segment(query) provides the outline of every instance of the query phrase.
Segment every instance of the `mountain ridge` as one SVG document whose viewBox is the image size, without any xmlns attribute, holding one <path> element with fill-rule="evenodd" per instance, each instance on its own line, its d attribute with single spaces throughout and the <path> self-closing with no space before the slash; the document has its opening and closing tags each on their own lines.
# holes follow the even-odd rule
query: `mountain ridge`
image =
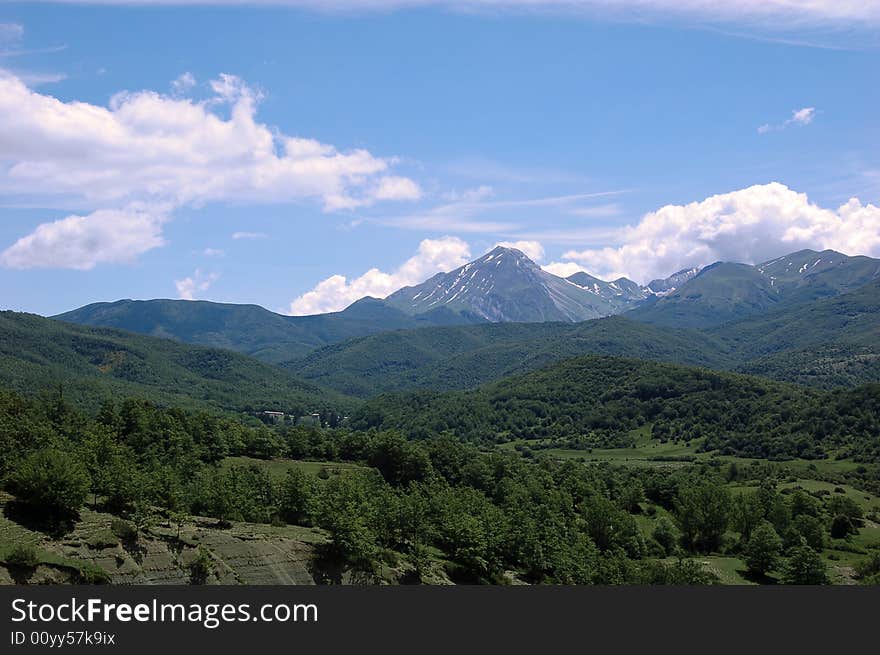
<svg viewBox="0 0 880 655">
<path fill-rule="evenodd" d="M 447 273 L 438 273 L 423 283 L 402 288 L 386 297 L 386 302 L 411 315 L 418 314 L 443 306 L 458 312 L 464 311 L 491 322 L 518 322 L 577 321 L 597 318 L 615 313 L 615 306 L 602 297 L 568 280 L 544 271 L 521 251 L 514 248 L 498 246 L 481 257 Z"/>
</svg>

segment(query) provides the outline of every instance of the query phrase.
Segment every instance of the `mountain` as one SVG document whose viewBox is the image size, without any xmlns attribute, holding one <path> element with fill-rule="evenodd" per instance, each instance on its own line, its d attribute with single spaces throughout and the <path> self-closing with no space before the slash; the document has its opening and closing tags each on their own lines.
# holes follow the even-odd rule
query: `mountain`
<svg viewBox="0 0 880 655">
<path fill-rule="evenodd" d="M 628 316 L 645 322 L 678 327 L 710 327 L 772 310 L 777 307 L 789 307 L 823 298 L 844 294 L 880 277 L 880 260 L 861 256 L 851 257 L 829 250 L 821 252 L 803 250 L 756 266 L 722 262 L 708 266 L 678 288 L 667 292 L 653 303 L 646 303 L 630 311 Z"/>
<path fill-rule="evenodd" d="M 614 308 L 616 314 L 639 304 L 651 295 L 649 290 L 626 278 L 620 278 L 611 282 L 607 282 L 583 272 L 579 272 L 565 278 L 565 279 L 583 289 L 604 299 Z"/>
<path fill-rule="evenodd" d="M 697 275 L 701 269 L 696 268 L 683 269 L 664 279 L 654 279 L 647 285 L 646 289 L 652 293 L 659 296 L 666 295 L 684 284 Z"/>
<path fill-rule="evenodd" d="M 852 386 L 869 382 L 880 382 L 880 277 L 849 293 L 808 303 L 802 303 L 721 325 L 708 331 L 709 335 L 719 340 L 727 351 L 742 362 L 737 368 L 744 372 L 821 387 Z"/>
<path fill-rule="evenodd" d="M 616 313 L 615 306 L 603 297 L 572 282 L 544 271 L 519 250 L 499 246 L 480 258 L 448 273 L 439 273 L 422 284 L 401 289 L 386 298 L 386 302 L 410 315 L 422 314 L 440 307 L 445 307 L 467 316 L 475 316 L 493 322 L 580 321 Z"/>
<path fill-rule="evenodd" d="M 300 377 L 349 395 L 365 398 L 384 392 L 421 388 L 444 390 L 471 388 L 514 373 L 536 369 L 564 358 L 591 353 L 618 355 L 720 368 L 735 365 L 724 353 L 722 344 L 715 339 L 695 331 L 674 329 L 640 323 L 620 315 L 581 323 L 502 323 L 386 332 L 325 347 L 282 366 Z"/>
<path fill-rule="evenodd" d="M 701 269 L 687 269 L 643 287 L 623 277 L 609 283 L 582 272 L 564 279 L 547 273 L 518 250 L 501 247 L 449 273 L 440 273 L 418 286 L 402 288 L 385 299 L 363 298 L 341 312 L 299 317 L 282 316 L 254 305 L 237 305 L 195 301 L 156 300 L 95 303 L 55 318 L 80 324 L 114 328 L 196 344 L 239 351 L 271 363 L 283 363 L 288 368 L 360 396 L 395 387 L 408 379 L 418 385 L 457 387 L 483 382 L 509 370 L 516 357 L 529 358 L 552 351 L 571 355 L 594 351 L 713 366 L 738 366 L 773 353 L 737 351 L 730 332 L 722 346 L 696 341 L 694 356 L 681 356 L 677 337 L 669 340 L 669 350 L 647 346 L 641 351 L 630 347 L 640 338 L 631 325 L 608 342 L 610 350 L 586 340 L 560 344 L 570 336 L 562 325 L 521 334 L 520 329 L 473 331 L 493 338 L 474 346 L 468 331 L 428 332 L 424 338 L 464 339 L 450 351 L 421 344 L 422 337 L 391 336 L 343 345 L 348 340 L 400 330 L 506 322 L 536 323 L 549 322 L 572 323 L 626 312 L 627 318 L 660 327 L 711 330 L 719 326 L 840 296 L 880 278 L 880 261 L 866 257 L 848 257 L 832 251 L 800 251 L 756 266 L 720 262 Z M 809 379 L 821 385 L 848 385 L 876 378 L 873 360 L 864 360 L 862 349 L 842 352 L 848 363 L 862 362 L 843 376 L 817 376 Z M 792 379 L 791 361 L 777 359 L 760 369 L 762 373 Z M 647 345 L 669 336 L 655 332 L 643 335 Z M 426 367 L 442 354 L 453 359 L 436 363 L 437 370 L 429 373 Z M 801 343 L 788 349 L 817 348 L 814 344 Z M 326 357 L 328 370 L 320 370 L 319 360 Z M 804 335 L 812 334 L 810 324 L 803 325 Z M 829 343 L 834 341 L 834 332 L 825 332 Z M 777 342 L 791 340 L 784 334 Z M 341 347 L 319 350 L 338 343 Z"/>
<path fill-rule="evenodd" d="M 228 349 L 244 353 L 271 363 L 288 360 L 328 344 L 387 330 L 436 325 L 460 324 L 477 321 L 453 312 L 435 311 L 423 316 L 412 317 L 378 299 L 363 298 L 340 312 L 309 316 L 285 316 L 271 312 L 257 305 L 243 305 L 181 300 L 124 300 L 108 303 L 96 303 L 53 317 L 64 322 L 101 327 L 115 328 L 152 336 L 174 339 L 181 342 Z"/>
<path fill-rule="evenodd" d="M 847 256 L 831 250 L 821 251 L 804 250 L 757 265 L 757 270 L 769 280 L 771 285 L 786 302 L 799 302 L 834 296 L 854 290 L 880 277 L 880 260 L 874 259 L 864 256 Z"/>
<path fill-rule="evenodd" d="M 632 313 L 578 323 L 509 323 L 385 332 L 329 346 L 282 365 L 299 376 L 343 393 L 364 398 L 380 393 L 413 389 L 468 389 L 514 373 L 531 370 L 568 357 L 592 353 L 614 355 L 731 370 L 823 388 L 850 387 L 880 380 L 880 277 L 845 295 L 782 306 L 706 329 L 680 329 L 630 320 Z M 734 271 L 751 279 L 748 267 Z"/>
<path fill-rule="evenodd" d="M 628 314 L 632 317 L 645 322 L 669 326 L 694 328 L 720 324 L 733 319 L 767 310 L 778 302 L 778 295 L 770 285 L 770 281 L 754 267 L 744 264 L 724 263 L 720 262 L 706 267 L 680 287 L 672 289 L 652 304 L 636 308 Z"/>
<path fill-rule="evenodd" d="M 6 311 L 0 313 L 0 386 L 26 393 L 53 391 L 61 387 L 65 399 L 76 404 L 94 408 L 104 399 L 135 396 L 152 400 L 158 403 L 193 408 L 236 411 L 251 409 L 278 409 L 291 412 L 324 409 L 346 410 L 355 404 L 352 400 L 302 380 L 283 370 L 231 351 L 187 345 L 173 341 L 114 330 L 75 325 L 33 315 Z"/>
</svg>

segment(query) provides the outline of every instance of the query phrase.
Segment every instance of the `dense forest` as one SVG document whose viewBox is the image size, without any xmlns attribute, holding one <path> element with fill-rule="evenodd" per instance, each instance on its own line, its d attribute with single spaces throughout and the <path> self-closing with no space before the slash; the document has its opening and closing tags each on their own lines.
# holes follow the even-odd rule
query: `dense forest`
<svg viewBox="0 0 880 655">
<path fill-rule="evenodd" d="M 691 558 L 694 554 L 724 550 L 743 554 L 756 577 L 775 569 L 790 582 L 822 583 L 828 576 L 815 551 L 826 541 L 856 531 L 864 518 L 861 509 L 844 498 L 823 498 L 800 491 L 779 493 L 773 465 L 755 465 L 746 471 L 716 463 L 676 470 L 640 471 L 557 462 L 545 457 L 531 462 L 513 453 L 482 450 L 446 435 L 413 442 L 396 432 L 247 427 L 227 418 L 158 407 L 145 401 L 106 402 L 94 416 L 70 408 L 60 397 L 51 402 L 32 402 L 6 391 L 0 397 L 0 474 L 5 488 L 14 495 L 11 515 L 62 534 L 84 504 L 99 506 L 121 517 L 134 539 L 158 520 L 178 521 L 189 512 L 216 518 L 220 527 L 226 521 L 282 522 L 318 526 L 331 536 L 318 557 L 350 567 L 369 579 L 386 558 L 403 558 L 411 563 L 413 580 L 439 559 L 451 578 L 460 582 L 503 582 L 512 576 L 525 582 L 704 584 L 718 580 Z M 285 457 L 360 462 L 364 467 L 326 480 L 295 471 L 276 481 L 258 467 L 218 465 L 229 454 L 247 454 L 257 458 Z M 756 480 L 753 492 L 736 495 L 727 487 L 732 480 Z M 645 529 L 644 512 L 652 516 L 650 532 Z"/>
<path fill-rule="evenodd" d="M 275 367 L 231 351 L 190 345 L 116 330 L 79 326 L 24 313 L 0 312 L 0 385 L 30 394 L 39 393 L 62 385 L 67 400 L 75 405 L 97 409 L 104 398 L 132 396 L 171 406 L 234 412 L 271 409 L 296 414 L 333 410 L 342 413 L 355 404 L 353 400 L 299 379 Z"/>
<path fill-rule="evenodd" d="M 497 443 L 517 439 L 554 439 L 576 448 L 630 446 L 631 430 L 650 424 L 653 438 L 690 443 L 699 440 L 703 450 L 749 457 L 776 459 L 822 459 L 833 451 L 838 457 L 876 463 L 880 460 L 880 385 L 869 385 L 850 391 L 821 392 L 746 376 L 630 359 L 589 356 L 568 360 L 528 374 L 510 377 L 472 392 L 418 392 L 381 396 L 367 402 L 351 417 L 354 428 L 399 429 L 417 438 L 448 431 L 477 443 Z"/>
</svg>

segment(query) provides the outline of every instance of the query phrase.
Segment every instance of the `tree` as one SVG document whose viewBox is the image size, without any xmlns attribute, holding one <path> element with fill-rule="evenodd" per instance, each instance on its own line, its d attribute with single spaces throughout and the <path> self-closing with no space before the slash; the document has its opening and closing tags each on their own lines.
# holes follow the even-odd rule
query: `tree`
<svg viewBox="0 0 880 655">
<path fill-rule="evenodd" d="M 176 528 L 176 540 L 180 542 L 181 529 L 190 518 L 187 512 L 180 510 L 172 510 L 169 514 L 169 520 Z"/>
<path fill-rule="evenodd" d="M 152 507 L 145 502 L 141 501 L 136 503 L 130 517 L 132 523 L 135 529 L 136 535 L 136 540 L 143 533 L 150 529 L 156 522 L 156 515 Z"/>
<path fill-rule="evenodd" d="M 833 516 L 843 515 L 849 519 L 853 526 L 857 526 L 861 525 L 863 514 L 862 508 L 852 498 L 845 496 L 833 496 L 828 504 L 829 514 Z"/>
<path fill-rule="evenodd" d="M 677 514 L 685 542 L 690 549 L 699 549 L 705 551 L 717 550 L 720 545 L 730 517 L 731 499 L 729 491 L 718 481 L 710 479 L 700 482 L 684 485 L 675 504 Z"/>
<path fill-rule="evenodd" d="M 733 526 L 741 535 L 744 542 L 748 542 L 755 527 L 760 524 L 764 517 L 764 509 L 760 501 L 757 493 L 743 493 L 736 496 L 733 502 L 733 508 L 731 518 Z"/>
<path fill-rule="evenodd" d="M 831 537 L 835 539 L 844 539 L 857 531 L 854 527 L 850 518 L 843 514 L 837 514 L 831 522 L 830 533 Z"/>
<path fill-rule="evenodd" d="M 663 549 L 666 555 L 671 555 L 677 550 L 679 541 L 681 536 L 679 531 L 671 520 L 667 517 L 663 516 L 658 520 L 652 533 L 653 538 L 658 542 Z"/>
<path fill-rule="evenodd" d="M 789 557 L 783 571 L 783 580 L 786 584 L 797 585 L 821 585 L 828 584 L 827 567 L 817 552 L 804 543 L 800 545 L 793 547 L 789 553 Z"/>
<path fill-rule="evenodd" d="M 782 541 L 772 524 L 763 520 L 754 530 L 745 548 L 744 555 L 745 562 L 749 571 L 759 576 L 764 576 L 776 567 L 782 547 Z"/>
<path fill-rule="evenodd" d="M 805 514 L 800 514 L 795 518 L 794 525 L 797 535 L 805 540 L 810 547 L 817 551 L 821 551 L 825 546 L 826 539 L 825 534 L 826 529 L 821 519 L 811 515 Z"/>
<path fill-rule="evenodd" d="M 633 479 L 623 488 L 619 501 L 622 507 L 629 513 L 641 513 L 641 504 L 645 499 L 644 489 L 639 479 Z"/>
<path fill-rule="evenodd" d="M 90 484 L 88 475 L 78 460 L 62 450 L 49 448 L 39 450 L 26 457 L 12 473 L 9 485 L 17 500 L 36 514 L 54 519 L 66 519 L 75 515 L 86 500 Z"/>
<path fill-rule="evenodd" d="M 288 471 L 278 490 L 279 511 L 283 519 L 288 523 L 301 525 L 310 523 L 315 493 L 316 493 L 314 480 L 300 469 L 294 468 Z"/>
</svg>

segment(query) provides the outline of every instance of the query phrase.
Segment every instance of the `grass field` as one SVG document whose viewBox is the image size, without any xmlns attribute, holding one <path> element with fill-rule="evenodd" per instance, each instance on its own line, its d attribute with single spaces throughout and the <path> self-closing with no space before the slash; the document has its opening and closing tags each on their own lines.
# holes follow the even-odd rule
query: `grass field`
<svg viewBox="0 0 880 655">
<path fill-rule="evenodd" d="M 290 469 L 298 469 L 310 475 L 318 476 L 322 470 L 326 470 L 328 474 L 332 475 L 365 468 L 359 465 L 348 462 L 327 462 L 283 459 L 265 460 L 241 456 L 236 457 L 228 457 L 221 462 L 223 467 L 240 466 L 254 466 L 266 470 L 273 479 L 282 479 Z"/>
</svg>

